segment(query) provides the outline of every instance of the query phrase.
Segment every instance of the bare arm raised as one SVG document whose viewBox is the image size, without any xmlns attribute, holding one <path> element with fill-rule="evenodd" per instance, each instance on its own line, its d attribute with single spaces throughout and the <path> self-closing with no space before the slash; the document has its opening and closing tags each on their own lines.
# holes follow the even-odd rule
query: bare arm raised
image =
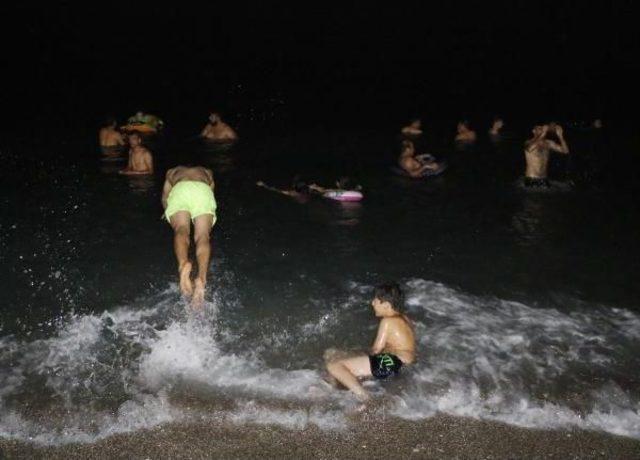
<svg viewBox="0 0 640 460">
<path fill-rule="evenodd" d="M 551 150 L 558 153 L 565 154 L 570 154 L 569 148 L 564 138 L 562 126 L 558 125 L 554 125 L 555 132 L 559 139 L 560 144 L 550 140 L 547 141 L 547 147 Z"/>
</svg>

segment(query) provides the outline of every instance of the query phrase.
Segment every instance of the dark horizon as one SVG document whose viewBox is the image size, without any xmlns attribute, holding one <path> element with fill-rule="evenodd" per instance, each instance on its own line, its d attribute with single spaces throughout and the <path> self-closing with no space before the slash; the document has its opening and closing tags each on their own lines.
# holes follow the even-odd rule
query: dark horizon
<svg viewBox="0 0 640 460">
<path fill-rule="evenodd" d="M 208 6 L 196 11 L 177 6 L 141 5 L 108 11 L 98 17 L 89 6 L 66 4 L 55 8 L 15 7 L 12 23 L 5 33 L 8 61 L 3 102 L 10 126 L 19 129 L 30 116 L 66 125 L 79 119 L 88 129 L 109 113 L 123 119 L 138 108 L 157 113 L 176 125 L 200 123 L 213 107 L 239 123 L 253 112 L 285 111 L 294 125 L 303 119 L 329 127 L 398 124 L 413 116 L 425 116 L 431 120 L 486 119 L 496 114 L 513 119 L 624 119 L 636 94 L 639 41 L 633 24 L 636 8 L 631 1 L 591 6 L 566 3 L 534 5 L 519 1 L 490 6 L 476 1 L 469 6 L 417 5 L 399 10 L 371 10 L 352 2 L 341 8 L 279 8 L 261 6 L 249 8 Z"/>
</svg>

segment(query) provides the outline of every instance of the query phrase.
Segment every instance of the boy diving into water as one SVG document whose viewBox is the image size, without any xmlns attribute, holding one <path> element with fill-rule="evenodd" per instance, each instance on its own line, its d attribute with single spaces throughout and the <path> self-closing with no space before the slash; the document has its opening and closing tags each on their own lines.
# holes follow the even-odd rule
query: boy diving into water
<svg viewBox="0 0 640 460">
<path fill-rule="evenodd" d="M 376 317 L 380 318 L 377 334 L 369 355 L 360 355 L 344 359 L 331 359 L 331 350 L 325 351 L 326 368 L 334 379 L 356 394 L 359 399 L 365 401 L 369 400 L 369 395 L 358 380 L 368 378 L 385 379 L 398 373 L 403 366 L 412 364 L 415 360 L 415 336 L 410 320 L 403 312 L 404 295 L 396 283 L 377 286 L 371 304 Z"/>
<path fill-rule="evenodd" d="M 193 167 L 179 166 L 169 170 L 166 175 L 162 196 L 162 203 L 165 210 L 164 216 L 170 224 L 174 231 L 174 249 L 178 265 L 181 293 L 187 297 L 192 297 L 192 304 L 194 308 L 201 309 L 203 304 L 211 251 L 210 242 L 210 233 L 216 221 L 216 210 L 217 206 L 213 192 L 214 186 L 213 174 L 211 170 L 203 167 Z M 194 285 L 191 280 L 192 265 L 188 257 L 192 222 L 194 229 L 194 238 L 198 271 Z"/>
</svg>

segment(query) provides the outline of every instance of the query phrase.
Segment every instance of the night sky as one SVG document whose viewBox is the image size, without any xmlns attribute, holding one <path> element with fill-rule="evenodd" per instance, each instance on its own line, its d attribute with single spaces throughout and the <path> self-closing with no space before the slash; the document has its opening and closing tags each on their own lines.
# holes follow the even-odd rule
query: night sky
<svg viewBox="0 0 640 460">
<path fill-rule="evenodd" d="M 369 2 L 312 3 L 293 7 L 284 3 L 268 4 L 198 5 L 181 2 L 166 7 L 137 2 L 130 5 L 58 2 L 57 6 L 13 6 L 3 17 L 4 62 L 2 102 L 9 126 L 23 126 L 26 118 L 56 116 L 54 121 L 67 123 L 79 117 L 93 122 L 108 112 L 124 116 L 140 108 L 161 114 L 165 119 L 202 120 L 212 105 L 233 117 L 235 111 L 264 106 L 270 100 L 283 100 L 290 112 L 327 124 L 397 122 L 416 114 L 432 117 L 489 116 L 495 113 L 522 119 L 541 117 L 576 118 L 621 118 L 637 94 L 639 36 L 637 29 L 638 9 L 631 0 L 592 4 L 588 2 L 441 2 L 392 3 L 378 8 Z"/>
</svg>

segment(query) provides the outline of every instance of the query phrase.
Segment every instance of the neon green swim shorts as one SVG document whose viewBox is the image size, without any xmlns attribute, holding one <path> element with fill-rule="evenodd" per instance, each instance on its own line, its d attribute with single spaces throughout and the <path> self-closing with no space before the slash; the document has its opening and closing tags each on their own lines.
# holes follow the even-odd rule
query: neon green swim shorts
<svg viewBox="0 0 640 460">
<path fill-rule="evenodd" d="M 203 182 L 197 181 L 180 181 L 170 191 L 167 201 L 167 207 L 165 213 L 165 217 L 169 222 L 172 215 L 180 211 L 188 211 L 192 220 L 201 215 L 210 214 L 213 216 L 213 225 L 216 221 L 216 210 L 217 206 L 213 192 L 210 186 Z"/>
</svg>

